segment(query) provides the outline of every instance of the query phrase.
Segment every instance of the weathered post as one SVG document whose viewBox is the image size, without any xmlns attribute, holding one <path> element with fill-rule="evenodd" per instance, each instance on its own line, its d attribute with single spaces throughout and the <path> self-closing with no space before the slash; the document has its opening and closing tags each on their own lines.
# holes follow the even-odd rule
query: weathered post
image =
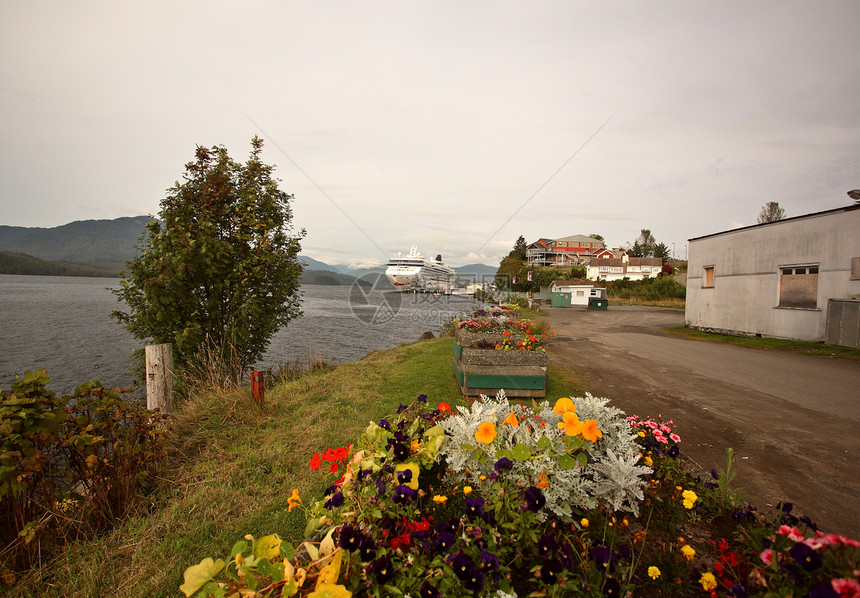
<svg viewBox="0 0 860 598">
<path fill-rule="evenodd" d="M 251 371 L 250 373 L 251 391 L 252 397 L 259 405 L 263 405 L 264 401 L 264 371 Z"/>
<path fill-rule="evenodd" d="M 173 408 L 173 357 L 171 344 L 149 345 L 145 347 L 146 369 L 146 383 L 147 409 L 153 410 L 158 408 L 163 413 L 171 413 Z"/>
</svg>

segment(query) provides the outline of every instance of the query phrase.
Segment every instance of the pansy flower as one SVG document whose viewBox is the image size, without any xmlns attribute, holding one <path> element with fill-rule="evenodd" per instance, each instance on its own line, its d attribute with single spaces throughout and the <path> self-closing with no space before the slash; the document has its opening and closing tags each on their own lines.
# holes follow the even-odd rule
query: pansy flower
<svg viewBox="0 0 860 598">
<path fill-rule="evenodd" d="M 328 509 L 337 508 L 343 505 L 345 500 L 344 496 L 341 492 L 337 492 L 330 497 L 324 504 L 324 507 Z"/>
<path fill-rule="evenodd" d="M 453 534 L 445 531 L 438 534 L 434 543 L 435 548 L 440 552 L 447 552 L 454 546 L 456 539 Z"/>
<path fill-rule="evenodd" d="M 525 493 L 526 509 L 537 513 L 546 503 L 546 498 L 541 491 L 541 490 L 533 486 L 526 489 Z"/>
<path fill-rule="evenodd" d="M 372 573 L 380 584 L 388 583 L 387 582 L 394 578 L 394 573 L 391 558 L 387 556 L 383 556 L 369 564 L 367 568 Z"/>
<path fill-rule="evenodd" d="M 483 550 L 480 554 L 481 564 L 481 568 L 486 571 L 498 571 L 499 567 L 499 562 L 497 557 L 493 554 Z"/>
<path fill-rule="evenodd" d="M 540 573 L 540 578 L 542 582 L 549 585 L 557 583 L 559 574 L 561 573 L 563 569 L 561 563 L 556 559 L 547 559 L 542 562 Z"/>
<path fill-rule="evenodd" d="M 442 598 L 439 590 L 428 581 L 424 581 L 420 588 L 419 593 L 420 598 Z"/>
<path fill-rule="evenodd" d="M 544 534 L 538 542 L 537 547 L 538 555 L 542 558 L 548 557 L 559 548 L 555 538 L 552 534 Z"/>
<path fill-rule="evenodd" d="M 483 511 L 484 499 L 479 497 L 480 498 L 468 499 L 470 498 L 465 499 L 465 506 L 464 511 L 467 516 L 472 517 L 480 517 L 483 515 Z"/>
<path fill-rule="evenodd" d="M 513 463 L 508 457 L 502 457 L 496 461 L 494 465 L 495 472 L 501 473 L 509 471 L 513 468 Z"/>
<path fill-rule="evenodd" d="M 394 495 L 392 499 L 394 503 L 408 505 L 416 495 L 416 491 L 406 485 L 402 484 L 395 487 Z"/>
</svg>

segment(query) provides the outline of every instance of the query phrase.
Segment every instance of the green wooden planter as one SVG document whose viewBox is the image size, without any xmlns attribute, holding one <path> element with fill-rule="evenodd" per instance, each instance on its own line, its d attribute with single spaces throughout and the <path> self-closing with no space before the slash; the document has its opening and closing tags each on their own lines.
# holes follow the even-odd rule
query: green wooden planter
<svg viewBox="0 0 860 598">
<path fill-rule="evenodd" d="M 491 349 L 475 348 L 481 340 L 495 344 L 505 339 L 505 335 L 467 332 L 457 330 L 453 343 L 452 369 L 464 396 L 494 395 L 502 388 L 508 397 L 541 398 L 545 396 L 547 379 L 546 368 L 548 357 L 545 351 L 526 351 L 514 350 L 506 351 Z M 522 335 L 511 335 L 515 343 Z"/>
</svg>

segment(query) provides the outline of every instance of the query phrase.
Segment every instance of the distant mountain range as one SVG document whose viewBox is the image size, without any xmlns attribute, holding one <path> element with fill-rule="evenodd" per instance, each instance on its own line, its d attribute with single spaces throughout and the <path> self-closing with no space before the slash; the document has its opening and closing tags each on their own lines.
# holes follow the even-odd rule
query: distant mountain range
<svg viewBox="0 0 860 598">
<path fill-rule="evenodd" d="M 7 226 L 0 224 L 0 274 L 62 275 L 67 276 L 119 276 L 126 263 L 135 257 L 138 243 L 142 242 L 146 224 L 152 219 L 148 215 L 104 220 L 83 220 L 52 228 Z M 385 266 L 353 269 L 342 265 L 331 265 L 300 254 L 305 267 L 302 277 L 303 284 L 350 285 L 357 281 L 361 284 L 387 287 L 389 282 L 383 277 Z M 496 268 L 480 264 L 471 264 L 454 269 L 461 284 L 495 275 Z"/>
</svg>

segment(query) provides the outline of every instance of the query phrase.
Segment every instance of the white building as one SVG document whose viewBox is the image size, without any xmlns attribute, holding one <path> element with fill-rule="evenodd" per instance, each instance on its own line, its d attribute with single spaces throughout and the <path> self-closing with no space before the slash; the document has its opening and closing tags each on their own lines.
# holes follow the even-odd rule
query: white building
<svg viewBox="0 0 860 598">
<path fill-rule="evenodd" d="M 624 254 L 619 258 L 602 258 L 592 259 L 588 264 L 586 277 L 591 280 L 605 280 L 612 281 L 627 278 L 631 280 L 642 280 L 648 278 L 656 278 L 662 270 L 662 258 L 642 258 L 630 257 Z"/>
<path fill-rule="evenodd" d="M 841 208 L 713 234 L 689 240 L 689 254 L 685 319 L 688 326 L 704 330 L 813 341 L 827 340 L 831 344 L 857 346 L 860 309 L 860 205 Z M 828 328 L 828 311 L 831 322 Z"/>
</svg>

